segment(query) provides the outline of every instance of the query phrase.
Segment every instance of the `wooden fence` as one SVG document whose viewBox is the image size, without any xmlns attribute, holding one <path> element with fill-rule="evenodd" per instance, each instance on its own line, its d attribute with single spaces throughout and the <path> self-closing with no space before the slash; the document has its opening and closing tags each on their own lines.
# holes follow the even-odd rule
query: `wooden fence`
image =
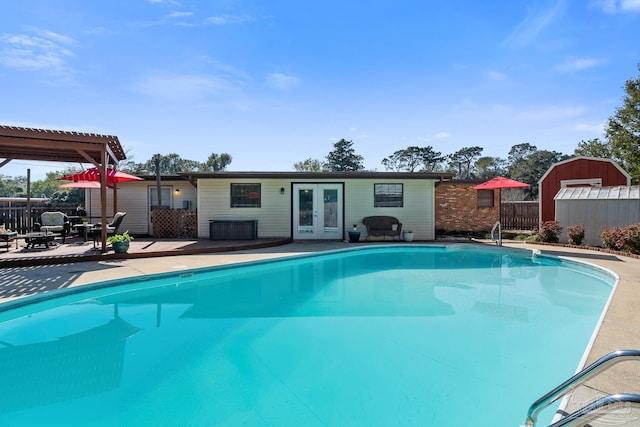
<svg viewBox="0 0 640 427">
<path fill-rule="evenodd" d="M 534 230 L 538 228 L 539 222 L 539 201 L 510 201 L 501 203 L 501 221 L 502 229 L 507 230 Z"/>
<path fill-rule="evenodd" d="M 0 207 L 0 226 L 4 225 L 5 229 L 16 231 L 22 234 L 32 231 L 34 223 L 39 221 L 41 214 L 48 211 L 60 211 L 70 216 L 77 216 L 76 204 L 57 204 L 53 205 L 49 204 L 37 204 L 32 206 L 29 213 L 26 206 Z"/>
</svg>

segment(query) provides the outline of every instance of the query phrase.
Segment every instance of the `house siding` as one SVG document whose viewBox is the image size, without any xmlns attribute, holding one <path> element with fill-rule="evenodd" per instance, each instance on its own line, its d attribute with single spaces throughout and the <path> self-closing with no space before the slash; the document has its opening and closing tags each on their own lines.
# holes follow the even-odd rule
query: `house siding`
<svg viewBox="0 0 640 427">
<path fill-rule="evenodd" d="M 119 184 L 117 192 L 118 204 L 118 211 L 122 211 L 127 213 L 120 226 L 120 230 L 126 230 L 135 235 L 145 235 L 150 234 L 149 225 L 149 207 L 148 196 L 150 187 L 155 188 L 156 184 L 149 181 L 132 181 Z M 171 205 L 173 209 L 182 209 L 184 199 L 191 202 L 192 208 L 196 208 L 196 190 L 188 181 L 179 180 L 175 181 L 162 181 L 160 185 L 171 187 L 172 198 Z M 88 193 L 85 199 L 92 202 L 87 204 L 87 213 L 91 212 L 91 222 L 100 222 L 100 191 L 95 189 L 85 191 L 91 192 L 90 197 Z M 107 215 L 109 221 L 113 215 L 113 190 L 107 189 Z M 175 193 L 175 189 L 180 189 L 180 194 Z"/>
<path fill-rule="evenodd" d="M 270 180 L 246 178 L 231 179 L 198 179 L 199 196 L 198 201 L 198 237 L 203 238 L 209 238 L 209 221 L 215 219 L 245 219 L 258 220 L 258 237 L 291 237 L 291 188 L 289 180 L 279 179 Z M 261 208 L 231 208 L 230 195 L 231 183 L 261 183 Z M 280 194 L 280 188 L 285 188 L 285 195 Z"/>
<path fill-rule="evenodd" d="M 319 179 L 307 180 L 285 179 L 220 178 L 212 179 L 203 178 L 198 180 L 199 195 L 198 200 L 198 236 L 206 239 L 209 235 L 209 219 L 258 219 L 258 237 L 292 237 L 292 196 L 291 191 L 293 184 L 312 183 L 344 183 L 344 223 L 345 233 L 350 230 L 353 224 L 358 224 L 358 229 L 363 232 L 362 238 L 366 238 L 366 229 L 362 222 L 364 217 L 374 215 L 389 215 L 398 218 L 403 224 L 403 229 L 412 229 L 417 240 L 435 240 L 434 215 L 432 200 L 434 193 L 434 181 L 427 179 L 423 180 L 381 179 L 347 179 L 339 181 L 335 179 Z M 230 183 L 261 183 L 261 208 L 230 208 Z M 375 183 L 403 183 L 404 199 L 403 208 L 374 208 L 374 187 Z M 280 195 L 280 188 L 285 188 L 285 195 Z"/>
<path fill-rule="evenodd" d="M 427 180 L 366 179 L 368 180 L 350 180 L 345 182 L 345 227 L 348 232 L 353 224 L 358 224 L 358 229 L 363 232 L 362 238 L 366 238 L 366 227 L 362 224 L 363 217 L 382 215 L 396 217 L 402 224 L 402 230 L 412 230 L 416 240 L 435 240 L 434 214 L 432 201 L 434 192 L 434 181 Z M 374 207 L 374 184 L 381 183 L 395 184 L 399 183 L 403 184 L 403 207 L 399 208 L 389 207 Z"/>
</svg>

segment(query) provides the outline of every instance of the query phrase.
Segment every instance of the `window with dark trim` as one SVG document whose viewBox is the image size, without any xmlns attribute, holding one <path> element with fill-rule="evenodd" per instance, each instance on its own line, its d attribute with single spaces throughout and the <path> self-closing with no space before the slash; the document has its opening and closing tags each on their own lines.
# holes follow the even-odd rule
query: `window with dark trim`
<svg viewBox="0 0 640 427">
<path fill-rule="evenodd" d="M 232 208 L 241 208 L 245 207 L 254 208 L 261 208 L 261 184 L 257 183 L 236 183 L 238 184 L 231 183 L 231 194 L 230 199 Z"/>
<path fill-rule="evenodd" d="M 485 207 L 493 207 L 494 205 L 494 190 L 478 190 L 477 193 L 477 204 L 478 208 Z"/>
<path fill-rule="evenodd" d="M 374 207 L 403 207 L 403 184 L 374 184 Z"/>
</svg>

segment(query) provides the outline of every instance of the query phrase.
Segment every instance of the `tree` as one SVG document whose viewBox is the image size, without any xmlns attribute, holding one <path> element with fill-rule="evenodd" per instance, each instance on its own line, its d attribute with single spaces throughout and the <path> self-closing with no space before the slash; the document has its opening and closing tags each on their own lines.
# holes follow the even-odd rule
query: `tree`
<svg viewBox="0 0 640 427">
<path fill-rule="evenodd" d="M 327 170 L 338 172 L 345 171 L 360 171 L 364 170 L 363 157 L 356 154 L 353 146 L 353 142 L 342 139 L 334 144 L 334 149 L 327 156 Z"/>
<path fill-rule="evenodd" d="M 634 183 L 640 183 L 640 76 L 630 79 L 625 82 L 625 91 L 626 95 L 623 98 L 623 105 L 616 110 L 614 116 L 610 117 L 608 123 L 605 133 L 613 157 L 631 176 Z M 640 72 L 640 64 L 638 64 L 638 69 Z"/>
<path fill-rule="evenodd" d="M 26 179 L 24 179 L 24 185 L 20 177 L 16 178 L 2 175 L 0 175 L 0 197 L 22 197 L 27 195 L 24 195 L 26 183 Z"/>
<path fill-rule="evenodd" d="M 506 169 L 506 161 L 498 157 L 485 156 L 478 159 L 474 164 L 474 169 L 476 172 L 476 178 L 486 180 L 493 178 L 498 176 L 505 175 Z"/>
<path fill-rule="evenodd" d="M 612 158 L 611 150 L 608 144 L 602 141 L 598 138 L 594 138 L 586 141 L 582 140 L 578 143 L 578 147 L 574 151 L 574 155 L 577 156 L 595 157 L 602 158 Z"/>
<path fill-rule="evenodd" d="M 391 156 L 384 158 L 381 162 L 387 170 L 414 172 L 418 169 L 432 172 L 443 159 L 441 153 L 433 151 L 432 146 L 424 147 L 410 146 L 405 149 L 394 152 Z"/>
<path fill-rule="evenodd" d="M 294 169 L 299 172 L 318 172 L 326 170 L 327 164 L 321 160 L 309 158 L 300 162 L 296 162 L 294 165 Z"/>
<path fill-rule="evenodd" d="M 525 189 L 526 198 L 530 200 L 535 200 L 538 196 L 538 181 L 551 166 L 553 164 L 570 157 L 556 151 L 538 150 L 537 147 L 528 143 L 513 145 L 509 152 L 508 163 L 508 173 L 510 178 L 529 184 L 529 188 Z"/>
<path fill-rule="evenodd" d="M 529 156 L 538 151 L 537 146 L 527 143 L 513 145 L 509 152 L 507 161 L 508 163 L 507 171 L 508 169 L 508 176 L 514 179 L 518 179 L 526 174 L 527 164 L 527 160 Z"/>
<path fill-rule="evenodd" d="M 168 155 L 155 154 L 152 158 L 142 165 L 142 169 L 141 173 L 152 175 L 156 175 L 156 170 L 155 161 L 158 156 L 159 160 L 159 167 L 161 175 L 174 175 L 183 172 L 193 172 L 198 170 L 200 166 L 200 162 L 181 158 L 178 154 L 173 153 Z"/>
<path fill-rule="evenodd" d="M 202 163 L 199 170 L 206 171 L 224 171 L 231 162 L 233 157 L 227 153 L 222 153 L 218 155 L 217 153 L 212 153 L 208 158 L 206 162 Z"/>
<path fill-rule="evenodd" d="M 473 146 L 471 147 L 464 147 L 449 156 L 450 161 L 449 164 L 454 170 L 457 169 L 457 174 L 458 178 L 468 178 L 472 177 L 472 171 L 471 166 L 475 159 L 481 155 L 483 148 L 478 146 Z"/>
</svg>

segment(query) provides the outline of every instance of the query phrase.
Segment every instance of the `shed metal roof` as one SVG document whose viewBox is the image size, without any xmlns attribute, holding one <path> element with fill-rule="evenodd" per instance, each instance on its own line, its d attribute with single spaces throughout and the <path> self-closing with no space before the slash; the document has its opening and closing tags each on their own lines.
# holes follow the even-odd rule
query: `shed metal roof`
<svg viewBox="0 0 640 427">
<path fill-rule="evenodd" d="M 569 187 L 560 189 L 554 198 L 554 200 L 627 200 L 640 199 L 640 186 L 614 186 L 610 187 Z"/>
</svg>

